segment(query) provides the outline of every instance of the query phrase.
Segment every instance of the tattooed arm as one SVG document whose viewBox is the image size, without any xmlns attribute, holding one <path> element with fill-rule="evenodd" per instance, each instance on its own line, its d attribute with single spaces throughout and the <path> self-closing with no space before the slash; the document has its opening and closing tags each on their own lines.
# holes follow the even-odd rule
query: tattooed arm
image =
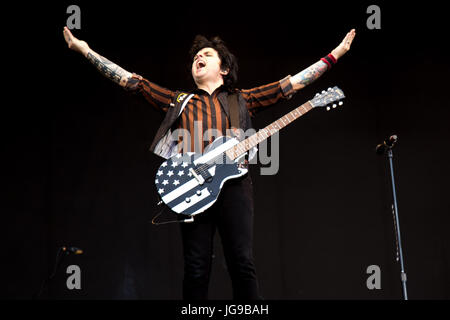
<svg viewBox="0 0 450 320">
<path fill-rule="evenodd" d="M 131 78 L 132 74 L 105 58 L 98 54 L 92 50 L 89 50 L 86 57 L 104 76 L 123 87 L 127 86 L 128 79 Z"/>
<path fill-rule="evenodd" d="M 88 59 L 104 76 L 123 87 L 125 87 L 127 83 L 129 78 L 131 78 L 132 74 L 90 49 L 87 43 L 76 38 L 72 34 L 68 28 L 64 27 L 63 34 L 69 48 L 80 53 Z"/>
<path fill-rule="evenodd" d="M 328 68 L 327 64 L 322 61 L 319 61 L 314 64 L 290 78 L 290 80 L 294 90 L 299 90 L 303 88 L 316 80 L 326 72 Z M 352 42 L 355 36 L 355 29 L 352 29 L 345 37 L 341 43 L 331 53 L 337 60 L 345 54 L 350 48 Z"/>
<path fill-rule="evenodd" d="M 326 72 L 328 67 L 327 64 L 322 61 L 318 61 L 318 62 L 314 64 L 292 77 L 290 79 L 292 85 L 294 90 L 296 91 L 301 89 L 318 79 L 320 76 Z"/>
</svg>

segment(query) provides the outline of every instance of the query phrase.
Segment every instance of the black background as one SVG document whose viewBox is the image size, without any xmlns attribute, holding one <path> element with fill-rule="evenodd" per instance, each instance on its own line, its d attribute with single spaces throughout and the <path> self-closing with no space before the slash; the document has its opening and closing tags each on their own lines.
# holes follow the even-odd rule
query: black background
<svg viewBox="0 0 450 320">
<path fill-rule="evenodd" d="M 73 3 L 81 7 L 81 30 L 72 30 L 75 36 L 88 42 L 91 48 L 124 68 L 170 89 L 191 89 L 187 52 L 195 35 L 221 36 L 240 60 L 239 87 L 249 88 L 293 75 L 312 64 L 335 48 L 349 30 L 356 27 L 357 34 L 351 49 L 331 71 L 290 99 L 259 113 L 252 123 L 260 129 L 330 86 L 339 85 L 347 96 L 343 107 L 332 112 L 313 110 L 280 133 L 280 167 L 277 175 L 261 176 L 259 164 L 250 169 L 256 193 L 254 254 L 262 295 L 267 299 L 401 299 L 400 266 L 395 262 L 394 227 L 390 208 L 392 201 L 387 159 L 375 155 L 374 147 L 392 133 L 400 137 L 394 153 L 401 231 L 410 299 L 450 299 L 449 203 L 448 198 L 449 164 L 448 52 L 444 50 L 446 19 L 442 4 L 365 2 L 357 4 L 334 2 L 223 2 L 163 3 L 145 2 L 97 3 L 64 1 L 59 4 L 18 5 L 6 13 L 16 16 L 5 40 L 9 44 L 4 64 L 8 79 L 5 94 L 14 97 L 3 107 L 4 169 L 3 216 L 2 298 L 30 299 L 53 268 L 57 247 L 72 244 L 84 249 L 84 255 L 66 257 L 41 299 L 180 299 L 183 265 L 178 225 L 154 226 L 149 222 L 158 211 L 153 175 L 162 160 L 147 150 L 163 117 L 141 98 L 129 94 L 97 72 L 82 56 L 68 49 L 61 33 L 68 17 L 65 9 Z M 210 288 L 211 299 L 231 299 L 231 288 L 218 237 Z M 74 263 L 82 269 L 82 290 L 67 290 L 65 268 Z M 381 30 L 368 30 L 366 8 L 373 3 L 381 7 Z M 368 290 L 366 268 L 372 264 L 381 267 L 381 290 Z"/>
</svg>

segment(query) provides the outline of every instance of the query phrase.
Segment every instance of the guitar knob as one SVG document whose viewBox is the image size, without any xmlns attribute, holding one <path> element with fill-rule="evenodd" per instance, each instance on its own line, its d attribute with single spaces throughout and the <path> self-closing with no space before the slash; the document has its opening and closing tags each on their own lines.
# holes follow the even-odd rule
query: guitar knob
<svg viewBox="0 0 450 320">
<path fill-rule="evenodd" d="M 327 92 L 324 90 L 323 89 L 322 94 L 325 94 Z"/>
<path fill-rule="evenodd" d="M 192 200 L 188 197 L 187 196 L 185 200 L 186 202 L 187 203 L 188 203 Z"/>
<path fill-rule="evenodd" d="M 197 190 L 196 193 L 197 196 L 199 196 L 203 193 L 202 192 L 201 190 Z"/>
<path fill-rule="evenodd" d="M 329 86 L 328 91 L 332 91 L 332 88 L 330 87 Z"/>
</svg>

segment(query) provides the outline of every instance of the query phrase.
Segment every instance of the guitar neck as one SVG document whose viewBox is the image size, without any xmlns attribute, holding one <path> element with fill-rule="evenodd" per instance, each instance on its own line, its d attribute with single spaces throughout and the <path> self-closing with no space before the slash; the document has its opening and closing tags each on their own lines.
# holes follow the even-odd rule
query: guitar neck
<svg viewBox="0 0 450 320">
<path fill-rule="evenodd" d="M 226 151 L 227 156 L 232 160 L 234 160 L 239 157 L 246 152 L 283 128 L 303 115 L 309 111 L 313 108 L 312 104 L 308 101 L 302 105 L 267 126 L 251 136 L 240 142 L 231 148 Z"/>
</svg>

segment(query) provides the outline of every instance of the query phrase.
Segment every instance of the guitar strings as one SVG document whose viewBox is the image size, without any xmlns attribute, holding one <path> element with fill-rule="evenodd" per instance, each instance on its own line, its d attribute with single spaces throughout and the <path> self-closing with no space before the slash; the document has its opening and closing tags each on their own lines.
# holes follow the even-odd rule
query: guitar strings
<svg viewBox="0 0 450 320">
<path fill-rule="evenodd" d="M 212 164 L 206 163 L 202 163 L 204 164 L 200 164 L 197 168 L 194 168 L 194 171 L 198 174 L 206 173 L 208 169 L 212 167 Z M 226 162 L 226 153 L 221 153 L 221 154 L 217 156 L 212 160 L 218 159 L 216 158 L 222 157 Z"/>
</svg>

